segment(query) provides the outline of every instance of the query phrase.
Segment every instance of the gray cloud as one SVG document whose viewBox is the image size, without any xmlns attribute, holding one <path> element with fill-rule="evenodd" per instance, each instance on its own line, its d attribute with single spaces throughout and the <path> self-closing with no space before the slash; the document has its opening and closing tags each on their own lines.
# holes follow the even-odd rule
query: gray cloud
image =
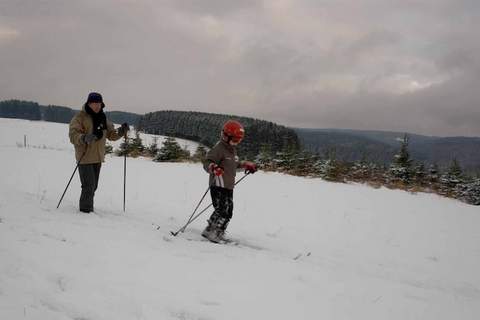
<svg viewBox="0 0 480 320">
<path fill-rule="evenodd" d="M 397 130 L 439 135 L 480 135 L 479 93 L 475 86 L 480 77 L 478 30 L 480 6 L 478 1 L 431 0 L 415 1 L 393 0 L 336 1 L 292 0 L 238 1 L 111 0 L 59 1 L 1 0 L 0 8 L 0 99 L 18 98 L 78 108 L 89 91 L 97 90 L 103 93 L 110 108 L 142 113 L 162 109 L 197 110 L 238 114 L 263 118 L 294 126 Z"/>
</svg>

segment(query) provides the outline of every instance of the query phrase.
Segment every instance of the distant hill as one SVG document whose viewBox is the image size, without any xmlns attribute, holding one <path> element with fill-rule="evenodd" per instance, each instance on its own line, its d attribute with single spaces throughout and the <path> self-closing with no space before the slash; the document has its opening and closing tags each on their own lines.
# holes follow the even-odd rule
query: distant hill
<svg viewBox="0 0 480 320">
<path fill-rule="evenodd" d="M 30 120 L 39 120 L 62 123 L 69 123 L 75 114 L 79 112 L 79 110 L 75 110 L 68 107 L 49 105 L 47 106 L 41 105 L 35 102 L 15 100 L 0 101 L 0 117 L 7 118 L 14 118 Z M 115 123 L 121 123 L 126 122 L 130 124 L 135 125 L 141 116 L 137 114 L 118 111 L 107 111 L 106 114 L 108 119 Z"/>
<path fill-rule="evenodd" d="M 141 115 L 133 113 L 114 111 L 108 111 L 106 116 L 112 121 L 119 124 L 125 122 L 135 125 L 146 132 L 179 137 L 199 142 L 211 147 L 218 139 L 221 126 L 228 119 L 234 118 L 240 120 L 246 127 L 247 135 L 245 141 L 240 145 L 239 150 L 242 154 L 251 157 L 259 153 L 261 148 L 265 148 L 273 153 L 289 148 L 297 149 L 302 147 L 311 152 L 322 154 L 334 151 L 339 160 L 351 162 L 364 159 L 378 163 L 388 165 L 400 146 L 399 141 L 405 133 L 397 132 L 338 129 L 312 129 L 290 128 L 266 121 L 250 118 L 218 114 L 196 112 L 160 111 Z M 459 161 L 462 167 L 469 172 L 480 172 L 480 138 L 460 137 L 436 137 L 413 134 L 408 134 L 410 138 L 409 150 L 414 160 L 424 162 L 428 164 L 436 163 L 442 167 L 447 167 L 454 157 Z M 59 106 L 44 106 L 35 102 L 16 100 L 0 101 L 0 117 L 68 123 L 78 111 L 67 107 Z"/>
<path fill-rule="evenodd" d="M 259 153 L 262 147 L 266 148 L 272 153 L 278 152 L 290 148 L 296 150 L 300 148 L 299 140 L 294 130 L 271 122 L 250 118 L 230 115 L 196 112 L 168 111 L 159 111 L 144 115 L 139 121 L 139 129 L 148 133 L 174 136 L 199 142 L 207 146 L 211 147 L 218 141 L 223 124 L 230 119 L 235 119 L 241 122 L 245 126 L 246 134 L 244 141 L 238 146 L 239 154 L 243 156 L 253 158 Z"/>
<path fill-rule="evenodd" d="M 400 146 L 399 139 L 403 138 L 404 132 L 370 131 L 339 129 L 303 129 L 295 128 L 303 147 L 310 151 L 322 154 L 334 149 L 338 158 L 345 161 L 355 161 L 364 158 L 379 163 L 388 164 Z M 462 137 L 434 137 L 407 133 L 410 139 L 409 148 L 412 157 L 417 161 L 422 161 L 429 164 L 436 163 L 443 167 L 447 167 L 454 157 L 459 161 L 463 168 L 470 172 L 480 171 L 480 138 Z"/>
</svg>

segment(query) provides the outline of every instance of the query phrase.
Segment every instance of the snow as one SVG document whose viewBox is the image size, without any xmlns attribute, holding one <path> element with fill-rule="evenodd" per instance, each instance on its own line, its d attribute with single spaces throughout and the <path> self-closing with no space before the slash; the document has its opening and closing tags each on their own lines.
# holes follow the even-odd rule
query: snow
<svg viewBox="0 0 480 320">
<path fill-rule="evenodd" d="M 75 166 L 73 147 L 68 143 L 68 125 L 0 118 L 0 319 L 332 319 L 478 319 L 480 315 L 480 213 L 477 207 L 430 194 L 412 194 L 397 190 L 375 189 L 360 184 L 339 184 L 272 173 L 260 172 L 246 178 L 236 188 L 234 217 L 229 227 L 229 235 L 244 245 L 218 245 L 198 240 L 208 214 L 201 217 L 183 234 L 173 237 L 169 233 L 181 227 L 207 188 L 207 177 L 199 164 L 156 163 L 143 158 L 127 160 L 127 211 L 123 213 L 123 158 L 108 156 L 102 170 L 95 200 L 95 214 L 84 215 L 78 211 L 79 180 L 76 174 L 59 210 L 56 205 Z M 28 138 L 30 147 L 22 148 L 24 133 Z"/>
<path fill-rule="evenodd" d="M 16 146 L 20 147 L 24 146 L 25 138 L 28 147 L 32 148 L 53 149 L 51 150 L 65 151 L 74 150 L 68 138 L 68 127 L 64 124 L 48 122 L 0 118 L 1 133 L 6 132 L 10 135 L 0 140 L 0 147 L 12 146 Z M 191 154 L 194 154 L 199 144 L 199 143 L 183 139 L 176 138 L 176 140 L 182 148 L 189 150 Z M 140 133 L 144 145 L 148 147 L 153 141 L 155 136 L 158 140 L 159 149 L 166 137 L 162 136 Z M 114 142 L 108 141 L 117 150 L 124 139 L 122 139 Z M 129 135 L 130 139 L 136 137 L 132 126 Z M 114 126 L 118 128 L 119 124 Z"/>
</svg>

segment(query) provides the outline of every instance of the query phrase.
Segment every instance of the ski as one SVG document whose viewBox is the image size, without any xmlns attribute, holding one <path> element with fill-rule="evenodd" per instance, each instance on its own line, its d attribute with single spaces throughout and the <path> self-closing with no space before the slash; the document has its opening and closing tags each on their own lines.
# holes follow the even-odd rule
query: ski
<svg viewBox="0 0 480 320">
<path fill-rule="evenodd" d="M 221 240 L 217 242 L 211 241 L 205 238 L 197 239 L 199 238 L 185 238 L 186 240 L 191 241 L 208 242 L 213 244 L 226 245 L 239 246 L 243 245 L 239 241 L 230 239 Z"/>
</svg>

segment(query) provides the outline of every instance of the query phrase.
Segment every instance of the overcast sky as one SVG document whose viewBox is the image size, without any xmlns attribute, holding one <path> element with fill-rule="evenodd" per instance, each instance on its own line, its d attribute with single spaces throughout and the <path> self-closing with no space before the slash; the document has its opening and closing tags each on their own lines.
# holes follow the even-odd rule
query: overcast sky
<svg viewBox="0 0 480 320">
<path fill-rule="evenodd" d="M 455 135 L 480 136 L 480 1 L 472 0 L 215 0 L 0 0 L 0 100 L 14 98 L 79 108 L 90 90 L 102 92 L 108 109 L 140 113 L 168 109 L 228 113 L 255 117 L 297 127 L 369 129 L 403 131 L 444 136 Z"/>
</svg>

